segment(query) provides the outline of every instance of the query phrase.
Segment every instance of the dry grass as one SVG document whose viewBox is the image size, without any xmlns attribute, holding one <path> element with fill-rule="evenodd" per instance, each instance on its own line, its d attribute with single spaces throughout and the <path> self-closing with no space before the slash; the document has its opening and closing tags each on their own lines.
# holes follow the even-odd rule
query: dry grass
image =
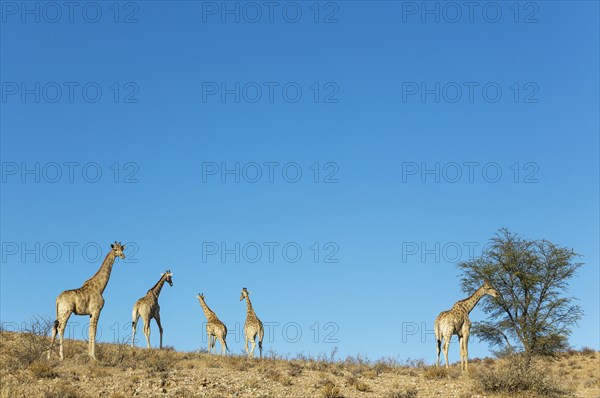
<svg viewBox="0 0 600 398">
<path fill-rule="evenodd" d="M 66 360 L 58 361 L 56 353 L 49 362 L 43 354 L 49 345 L 49 339 L 42 335 L 44 327 L 26 333 L 0 332 L 0 397 L 56 397 L 79 398 L 98 397 L 119 398 L 135 396 L 162 397 L 308 397 L 336 397 L 411 398 L 422 397 L 467 398 L 479 396 L 495 397 L 516 396 L 527 397 L 542 396 L 553 397 L 562 396 L 562 390 L 573 390 L 580 398 L 600 397 L 600 378 L 597 370 L 600 363 L 600 353 L 589 349 L 565 353 L 557 359 L 534 366 L 544 366 L 545 372 L 537 373 L 559 381 L 561 389 L 546 383 L 547 379 L 534 377 L 525 365 L 518 367 L 506 360 L 473 360 L 470 364 L 471 375 L 464 375 L 455 364 L 449 369 L 425 366 L 422 360 L 399 361 L 395 359 L 371 361 L 358 357 L 332 361 L 332 356 L 313 358 L 299 356 L 293 359 L 283 359 L 272 352 L 263 360 L 250 359 L 240 355 L 216 356 L 201 352 L 177 352 L 173 349 L 149 350 L 142 348 L 132 348 L 126 344 L 97 344 L 98 362 L 87 359 L 87 342 L 71 340 L 65 342 Z"/>
<path fill-rule="evenodd" d="M 416 398 L 418 395 L 418 390 L 414 387 L 406 387 L 402 389 L 398 389 L 387 393 L 384 397 L 385 398 Z"/>
<path fill-rule="evenodd" d="M 456 367 L 448 369 L 442 366 L 431 366 L 429 367 L 425 367 L 423 372 L 423 376 L 427 379 L 431 380 L 454 379 L 458 378 L 461 374 L 461 371 Z"/>
<path fill-rule="evenodd" d="M 321 388 L 320 393 L 321 397 L 324 398 L 343 398 L 343 395 L 341 394 L 341 390 L 332 383 L 328 382 Z"/>
<path fill-rule="evenodd" d="M 523 355 L 516 355 L 499 360 L 494 366 L 487 369 L 482 369 L 475 373 L 474 381 L 477 387 L 486 393 L 503 394 L 511 396 L 519 395 L 528 397 L 553 398 L 568 396 L 572 395 L 572 392 L 561 386 L 552 379 L 550 374 L 546 369 L 547 364 L 538 359 L 530 358 Z M 573 363 L 573 359 L 568 362 Z"/>
</svg>

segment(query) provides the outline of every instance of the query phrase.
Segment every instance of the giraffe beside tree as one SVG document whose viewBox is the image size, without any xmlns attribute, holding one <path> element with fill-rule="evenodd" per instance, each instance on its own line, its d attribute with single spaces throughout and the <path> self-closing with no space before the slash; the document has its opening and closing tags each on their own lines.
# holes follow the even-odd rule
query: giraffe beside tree
<svg viewBox="0 0 600 398">
<path fill-rule="evenodd" d="M 249 357 L 252 357 L 256 346 L 255 338 L 258 337 L 258 343 L 260 355 L 262 359 L 262 342 L 264 335 L 264 330 L 262 322 L 259 320 L 254 311 L 249 297 L 250 293 L 246 288 L 242 288 L 240 301 L 246 299 L 247 307 L 247 314 L 244 327 L 245 345 L 245 349 Z M 248 350 L 248 341 L 251 341 L 252 346 L 251 351 Z"/>
<path fill-rule="evenodd" d="M 161 277 L 158 281 L 152 288 L 148 290 L 146 295 L 138 300 L 134 305 L 132 313 L 132 332 L 131 345 L 134 347 L 137 323 L 141 315 L 144 325 L 143 330 L 147 343 L 147 348 L 151 348 L 150 341 L 150 322 L 153 317 L 158 325 L 160 336 L 160 341 L 159 348 L 162 349 L 163 337 L 163 330 L 160 318 L 160 307 L 158 303 L 158 299 L 163 286 L 166 281 L 171 286 L 173 286 L 172 277 L 173 273 L 168 269 L 165 273 L 161 273 Z"/>
<path fill-rule="evenodd" d="M 213 348 L 217 352 L 215 345 L 218 338 L 221 345 L 221 354 L 225 354 L 228 349 L 226 342 L 227 329 L 224 323 L 220 321 L 216 315 L 207 305 L 203 294 L 199 293 L 197 297 L 207 319 L 206 329 L 208 340 L 208 351 L 210 354 Z"/>
<path fill-rule="evenodd" d="M 59 334 L 60 338 L 59 342 L 60 346 L 59 350 L 60 360 L 64 359 L 63 348 L 64 331 L 69 318 L 73 313 L 76 315 L 90 315 L 88 354 L 92 359 L 96 359 L 95 354 L 95 342 L 97 325 L 100 314 L 105 302 L 102 295 L 108 283 L 114 262 L 117 257 L 125 258 L 124 252 L 125 246 L 115 241 L 96 274 L 85 282 L 80 288 L 72 290 L 66 290 L 59 295 L 56 300 L 56 319 L 53 325 L 52 331 L 51 345 L 46 357 L 50 359 L 51 354 L 57 333 Z"/>
<path fill-rule="evenodd" d="M 453 334 L 457 334 L 459 343 L 461 369 L 467 371 L 468 369 L 468 342 L 471 325 L 469 318 L 469 314 L 483 296 L 490 295 L 496 298 L 500 295 L 487 280 L 483 285 L 469 297 L 455 303 L 451 309 L 440 313 L 436 319 L 434 325 L 434 331 L 436 340 L 437 356 L 437 360 L 436 365 L 439 366 L 440 358 L 440 351 L 442 340 L 444 341 L 443 350 L 447 369 L 449 367 L 448 350 L 451 338 Z"/>
</svg>

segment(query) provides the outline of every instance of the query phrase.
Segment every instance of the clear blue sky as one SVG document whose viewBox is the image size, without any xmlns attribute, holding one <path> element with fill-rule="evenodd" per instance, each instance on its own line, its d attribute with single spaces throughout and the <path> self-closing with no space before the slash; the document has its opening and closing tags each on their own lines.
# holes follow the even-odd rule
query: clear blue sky
<svg viewBox="0 0 600 398">
<path fill-rule="evenodd" d="M 573 345 L 599 348 L 599 7 L 593 2 L 485 3 L 472 10 L 433 3 L 424 11 L 420 2 L 279 3 L 273 10 L 243 4 L 229 3 L 224 13 L 220 2 L 175 2 L 142 1 L 119 4 L 83 2 L 74 10 L 52 8 L 43 3 L 2 2 L 1 45 L 2 245 L 0 318 L 7 328 L 38 314 L 54 318 L 55 299 L 62 290 L 77 288 L 96 271 L 111 241 L 131 242 L 127 260 L 117 262 L 104 295 L 106 303 L 100 319 L 101 342 L 128 335 L 131 308 L 166 268 L 173 270 L 174 287 L 165 286 L 160 299 L 166 344 L 185 351 L 204 347 L 203 315 L 195 296 L 198 291 L 230 329 L 229 346 L 234 353 L 242 350 L 241 331 L 246 305 L 238 300 L 242 286 L 250 290 L 257 315 L 269 326 L 264 347 L 285 354 L 320 354 L 338 347 L 339 354 L 434 359 L 435 347 L 431 331 L 436 315 L 462 297 L 456 261 L 474 253 L 502 226 L 531 238 L 544 238 L 575 249 L 586 263 L 570 287 L 586 313 L 570 339 Z M 88 317 L 71 317 L 75 337 L 81 338 Z M 471 342 L 471 356 L 489 356 L 487 344 Z M 153 324 L 152 343 L 158 345 L 158 330 Z M 458 360 L 457 345 L 451 346 L 451 360 Z M 481 321 L 484 315 L 476 309 L 470 318 Z"/>
</svg>

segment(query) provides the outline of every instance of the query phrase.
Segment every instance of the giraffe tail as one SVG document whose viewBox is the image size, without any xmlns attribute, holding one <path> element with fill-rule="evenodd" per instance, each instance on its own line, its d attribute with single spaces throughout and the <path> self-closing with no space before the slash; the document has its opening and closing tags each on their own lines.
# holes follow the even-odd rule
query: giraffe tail
<svg viewBox="0 0 600 398">
<path fill-rule="evenodd" d="M 442 336 L 440 328 L 440 323 L 438 318 L 436 318 L 434 325 L 434 331 L 436 342 L 439 344 L 441 341 Z"/>
<path fill-rule="evenodd" d="M 137 321 L 139 318 L 139 313 L 137 303 L 134 306 L 132 313 L 132 327 L 135 328 L 137 323 Z"/>
<path fill-rule="evenodd" d="M 260 358 L 262 358 L 262 352 L 263 350 L 262 343 L 264 335 L 264 329 L 262 329 L 262 324 L 260 329 L 258 342 Z"/>
<path fill-rule="evenodd" d="M 58 331 L 58 327 L 59 323 L 58 318 L 59 317 L 58 312 L 58 300 L 57 298 L 56 305 L 56 319 L 53 323 L 52 328 L 52 336 L 55 336 Z"/>
</svg>

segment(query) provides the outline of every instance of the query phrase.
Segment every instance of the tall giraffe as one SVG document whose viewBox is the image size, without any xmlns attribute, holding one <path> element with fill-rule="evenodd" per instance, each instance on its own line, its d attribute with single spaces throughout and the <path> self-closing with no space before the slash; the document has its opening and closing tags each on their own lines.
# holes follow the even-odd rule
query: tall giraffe
<svg viewBox="0 0 600 398">
<path fill-rule="evenodd" d="M 487 280 L 486 282 L 468 298 L 456 302 L 450 310 L 444 311 L 439 314 L 435 321 L 434 326 L 437 347 L 437 360 L 436 365 L 439 366 L 440 358 L 440 349 L 443 338 L 444 342 L 443 350 L 447 369 L 449 367 L 448 352 L 451 337 L 454 333 L 458 336 L 460 352 L 461 369 L 467 371 L 468 369 L 468 341 L 471 325 L 469 314 L 484 295 L 490 295 L 496 298 L 500 295 Z"/>
<path fill-rule="evenodd" d="M 215 353 L 217 352 L 215 346 L 217 338 L 221 344 L 221 354 L 225 354 L 225 352 L 228 348 L 226 342 L 227 329 L 224 323 L 220 321 L 214 312 L 206 304 L 203 293 L 199 293 L 197 297 L 207 319 L 206 330 L 208 338 L 208 352 L 210 353 L 214 347 Z"/>
<path fill-rule="evenodd" d="M 134 305 L 132 313 L 132 332 L 131 345 L 134 346 L 137 323 L 141 315 L 144 324 L 143 329 L 147 343 L 147 348 L 151 348 L 150 341 L 150 322 L 152 318 L 154 318 L 158 326 L 160 334 L 160 343 L 159 348 L 162 349 L 163 335 L 163 330 L 160 318 L 160 307 L 158 303 L 158 299 L 163 286 L 166 281 L 171 286 L 173 286 L 172 277 L 173 273 L 168 269 L 165 273 L 161 273 L 161 277 L 157 283 L 152 288 L 148 290 L 146 295 L 138 300 Z"/>
<path fill-rule="evenodd" d="M 262 359 L 262 342 L 264 335 L 264 330 L 262 322 L 259 320 L 254 311 L 249 297 L 250 293 L 246 288 L 242 288 L 240 300 L 246 299 L 247 307 L 247 314 L 244 327 L 245 345 L 245 349 L 249 357 L 252 357 L 256 346 L 255 340 L 258 335 L 258 343 L 260 355 Z M 248 350 L 248 341 L 251 341 L 252 345 L 251 351 Z"/>
<path fill-rule="evenodd" d="M 115 241 L 103 262 L 100 268 L 94 276 L 89 279 L 78 289 L 64 291 L 56 298 L 56 319 L 52 328 L 52 336 L 50 348 L 46 356 L 49 360 L 54 345 L 56 334 L 60 334 L 60 347 L 59 352 L 61 360 L 64 359 L 63 350 L 64 331 L 68 320 L 72 313 L 76 315 L 90 315 L 88 355 L 95 360 L 95 342 L 97 325 L 100 313 L 104 305 L 104 300 L 102 294 L 107 285 L 116 257 L 125 258 L 124 252 L 125 246 Z"/>
</svg>

